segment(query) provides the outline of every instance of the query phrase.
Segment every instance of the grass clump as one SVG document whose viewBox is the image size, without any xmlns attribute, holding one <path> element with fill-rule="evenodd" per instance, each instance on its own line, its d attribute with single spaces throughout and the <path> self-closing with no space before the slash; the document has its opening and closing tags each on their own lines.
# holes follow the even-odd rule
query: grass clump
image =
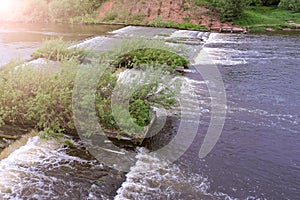
<svg viewBox="0 0 300 200">
<path fill-rule="evenodd" d="M 43 42 L 42 46 L 36 51 L 31 54 L 33 55 L 31 55 L 34 59 L 39 58 L 45 58 L 49 60 L 60 61 L 73 59 L 77 60 L 81 62 L 92 52 L 84 48 L 75 46 L 74 47 L 70 47 L 71 43 L 63 41 L 62 37 L 57 39 L 47 40 Z"/>
</svg>

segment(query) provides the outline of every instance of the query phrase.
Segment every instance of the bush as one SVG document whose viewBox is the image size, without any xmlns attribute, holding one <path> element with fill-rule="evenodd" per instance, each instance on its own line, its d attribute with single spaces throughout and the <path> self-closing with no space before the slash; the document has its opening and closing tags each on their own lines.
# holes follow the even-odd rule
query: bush
<svg viewBox="0 0 300 200">
<path fill-rule="evenodd" d="M 101 5 L 102 1 L 92 0 L 52 0 L 49 4 L 49 12 L 51 20 L 52 21 L 69 21 L 69 19 L 78 16 L 84 16 L 88 14 L 94 13 L 95 10 Z"/>
<path fill-rule="evenodd" d="M 267 6 L 273 6 L 271 5 L 276 6 L 280 3 L 280 0 L 261 0 L 262 5 Z"/>
<path fill-rule="evenodd" d="M 189 62 L 183 57 L 173 52 L 167 51 L 165 50 L 148 48 L 146 49 L 141 49 L 130 52 L 125 54 L 120 57 L 115 61 L 114 62 L 114 66 L 118 67 L 132 68 L 137 67 L 141 67 L 147 65 L 164 65 L 172 67 L 172 69 L 174 69 L 178 66 L 182 66 L 187 68 Z"/>
<path fill-rule="evenodd" d="M 79 65 L 76 61 L 72 60 L 60 63 L 60 69 L 56 71 L 51 68 L 51 66 L 40 69 L 33 66 L 19 67 L 17 70 L 15 64 L 11 63 L 4 67 L 0 72 L 0 108 L 1 112 L 0 117 L 0 121 L 4 124 L 6 123 L 20 125 L 28 125 L 39 130 L 44 130 L 53 135 L 67 131 L 71 131 L 75 129 L 72 123 L 72 111 L 71 107 L 72 103 L 72 82 L 76 73 L 76 69 Z"/>
<path fill-rule="evenodd" d="M 33 23 L 42 22 L 42 23 L 49 22 L 49 12 L 47 2 L 46 0 L 24 0 L 21 4 L 20 8 L 21 7 L 19 15 L 20 15 L 18 21 L 33 22 Z"/>
<path fill-rule="evenodd" d="M 214 0 L 212 3 L 213 7 L 214 5 L 216 9 L 220 11 L 222 20 L 231 21 L 236 18 L 240 16 L 242 13 L 247 4 L 247 1 L 243 0 Z"/>
<path fill-rule="evenodd" d="M 117 68 L 122 67 L 128 68 L 137 67 L 144 67 L 148 65 L 163 65 L 167 68 L 163 69 L 166 71 L 173 71 L 178 66 L 183 66 L 187 67 L 189 63 L 187 59 L 180 55 L 184 55 L 185 51 L 184 47 L 180 45 L 176 47 L 176 53 L 174 48 L 170 46 L 165 44 L 165 42 L 158 40 L 149 40 L 142 38 L 133 39 L 123 40 L 121 44 L 116 48 L 110 51 L 106 52 L 102 55 L 108 57 L 111 61 L 112 65 Z"/>
<path fill-rule="evenodd" d="M 123 79 L 116 85 L 116 81 L 106 77 L 103 81 L 101 78 L 100 85 L 98 85 L 96 105 L 101 125 L 103 128 L 124 133 L 129 136 L 136 136 L 143 132 L 144 127 L 150 123 L 151 119 L 151 106 L 159 105 L 160 107 L 169 108 L 176 103 L 173 92 L 169 91 L 171 87 L 173 87 L 167 73 L 160 69 L 148 67 L 145 71 L 139 71 L 138 76 L 133 79 Z M 133 74 L 129 72 L 130 76 L 137 73 L 133 71 Z M 103 82 L 111 84 L 106 84 L 103 88 Z M 112 99 L 114 99 L 114 103 L 112 106 Z M 129 111 L 130 116 L 129 116 L 127 111 Z M 129 105 L 129 107 L 125 106 Z"/>
<path fill-rule="evenodd" d="M 280 7 L 284 9 L 290 10 L 298 12 L 300 11 L 300 0 L 281 0 L 279 6 Z"/>
<path fill-rule="evenodd" d="M 124 132 L 130 136 L 141 131 L 150 122 L 151 116 L 150 107 L 157 104 L 167 108 L 175 104 L 174 93 L 164 86 L 172 85 L 171 81 L 167 77 L 168 73 L 163 68 L 153 68 L 149 67 L 142 73 L 144 78 L 136 80 L 130 83 L 119 83 L 118 86 L 119 91 L 122 95 L 124 101 L 129 102 L 129 112 L 131 117 L 126 116 L 127 110 L 119 104 L 113 105 L 111 103 L 112 95 L 117 83 L 117 78 L 114 67 L 102 68 L 99 60 L 106 59 L 112 57 L 105 57 L 106 54 L 101 55 L 99 59 L 94 58 L 89 64 L 80 64 L 77 54 L 62 53 L 61 49 L 67 50 L 65 43 L 58 43 L 56 39 L 53 43 L 46 41 L 46 46 L 50 44 L 52 51 L 40 51 L 48 58 L 53 58 L 62 62 L 56 62 L 57 67 L 54 69 L 51 63 L 42 67 L 34 66 L 25 66 L 18 62 L 12 62 L 0 69 L 0 125 L 8 124 L 21 125 L 27 125 L 38 130 L 43 132 L 46 137 L 55 137 L 59 136 L 63 133 L 71 133 L 75 132 L 73 103 L 75 99 L 73 95 L 74 91 L 75 78 L 79 69 L 83 72 L 87 72 L 91 69 L 97 69 L 102 73 L 101 78 L 96 73 L 93 80 L 90 76 L 84 77 L 86 75 L 81 73 L 79 79 L 85 82 L 99 80 L 96 92 L 91 95 L 89 93 L 89 88 L 84 86 L 79 98 L 79 108 L 94 108 L 89 103 L 91 97 L 95 105 L 99 122 L 104 128 Z M 94 110 L 87 112 L 83 109 L 83 117 L 88 117 Z M 127 45 L 120 48 L 116 48 L 115 51 L 130 49 Z M 116 115 L 121 117 L 119 121 L 115 120 Z M 79 124 L 83 129 L 88 124 Z M 138 45 L 145 45 L 141 41 Z M 110 63 L 110 60 L 106 61 L 103 63 Z M 155 46 L 154 40 L 151 46 Z M 134 126 L 129 120 L 133 120 Z M 106 55 L 112 55 L 111 52 Z"/>
<path fill-rule="evenodd" d="M 23 1 L 18 1 L 18 5 L 15 5 L 13 12 L 5 15 L 5 18 L 1 19 L 4 21 L 11 21 L 24 22 L 37 23 L 60 22 L 68 22 L 71 20 L 78 22 L 86 21 L 91 22 L 96 22 L 97 10 L 100 6 L 104 0 L 21 0 Z"/>
</svg>

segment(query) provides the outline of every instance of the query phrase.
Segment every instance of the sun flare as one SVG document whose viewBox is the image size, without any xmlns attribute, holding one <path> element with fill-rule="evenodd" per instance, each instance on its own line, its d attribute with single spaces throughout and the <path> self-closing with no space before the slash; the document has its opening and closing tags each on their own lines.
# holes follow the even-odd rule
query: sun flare
<svg viewBox="0 0 300 200">
<path fill-rule="evenodd" d="M 6 14 L 12 12 L 15 6 L 17 5 L 17 1 L 15 0 L 0 0 L 0 14 Z"/>
</svg>

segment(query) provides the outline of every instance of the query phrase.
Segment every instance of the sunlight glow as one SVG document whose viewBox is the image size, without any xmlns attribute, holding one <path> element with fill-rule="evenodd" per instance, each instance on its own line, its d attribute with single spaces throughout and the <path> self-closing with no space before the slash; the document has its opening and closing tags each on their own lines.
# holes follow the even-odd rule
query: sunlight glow
<svg viewBox="0 0 300 200">
<path fill-rule="evenodd" d="M 14 7 L 17 5 L 17 1 L 15 0 L 0 0 L 0 12 L 1 16 L 3 14 L 8 14 L 12 12 L 13 12 Z"/>
</svg>

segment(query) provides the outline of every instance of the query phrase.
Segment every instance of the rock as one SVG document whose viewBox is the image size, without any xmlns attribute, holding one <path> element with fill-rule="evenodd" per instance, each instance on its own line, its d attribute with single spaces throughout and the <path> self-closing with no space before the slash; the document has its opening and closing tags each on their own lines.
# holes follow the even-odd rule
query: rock
<svg viewBox="0 0 300 200">
<path fill-rule="evenodd" d="M 272 28 L 266 28 L 265 30 L 270 32 L 274 32 L 275 30 Z"/>
<path fill-rule="evenodd" d="M 181 66 L 177 66 L 176 69 L 177 73 L 178 72 L 184 73 L 184 70 L 185 68 Z"/>
<path fill-rule="evenodd" d="M 293 25 L 297 28 L 300 28 L 300 24 L 295 24 Z"/>
<path fill-rule="evenodd" d="M 4 143 L 0 143 L 0 153 L 2 148 L 2 150 L 5 149 L 7 146 L 8 145 Z"/>
<path fill-rule="evenodd" d="M 233 27 L 232 32 L 235 33 L 247 33 L 246 29 L 238 27 Z"/>
<path fill-rule="evenodd" d="M 220 31 L 220 27 L 212 27 L 211 26 L 210 31 L 215 32 L 219 32 Z"/>
<path fill-rule="evenodd" d="M 232 28 L 228 27 L 224 27 L 220 29 L 220 32 L 225 33 L 232 33 Z"/>
<path fill-rule="evenodd" d="M 10 139 L 13 140 L 17 140 L 18 138 L 18 136 L 8 135 L 0 134 L 0 138 Z"/>
</svg>

